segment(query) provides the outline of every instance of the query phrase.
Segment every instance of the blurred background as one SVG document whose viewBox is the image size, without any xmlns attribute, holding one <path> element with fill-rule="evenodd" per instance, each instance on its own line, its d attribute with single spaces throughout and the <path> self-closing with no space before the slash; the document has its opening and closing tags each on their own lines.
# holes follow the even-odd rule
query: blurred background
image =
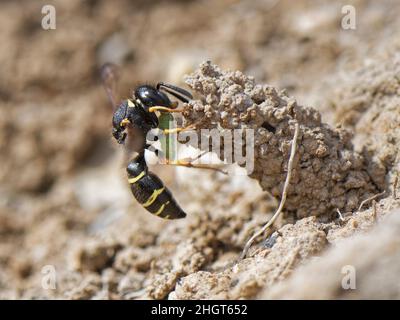
<svg viewBox="0 0 400 320">
<path fill-rule="evenodd" d="M 340 82 L 340 75 L 355 70 L 374 54 L 398 37 L 400 1 L 371 1 L 207 0 L 118 0 L 114 1 L 96 0 L 45 1 L 5 0 L 0 3 L 0 298 L 96 298 L 106 284 L 110 286 L 100 298 L 136 297 L 131 292 L 139 292 L 154 281 L 149 279 L 155 259 L 173 250 L 194 227 L 198 227 L 204 211 L 214 219 L 235 207 L 241 197 L 249 213 L 247 228 L 266 220 L 274 205 L 255 183 L 246 178 L 223 178 L 207 172 L 180 170 L 162 167 L 154 169 L 174 192 L 178 200 L 192 216 L 185 221 L 167 222 L 152 216 L 136 204 L 125 181 L 125 165 L 122 152 L 111 138 L 111 109 L 100 81 L 99 68 L 105 62 L 114 62 L 120 66 L 119 94 L 121 99 L 128 98 L 137 84 L 163 81 L 183 86 L 183 75 L 192 72 L 200 62 L 209 59 L 223 68 L 240 70 L 255 77 L 256 81 L 284 88 L 303 105 L 311 105 L 321 110 L 324 121 L 335 124 L 335 85 Z M 242 222 L 230 229 L 232 234 L 222 235 L 217 244 L 222 251 L 238 253 L 249 232 L 240 233 Z M 41 26 L 43 5 L 53 5 L 56 10 L 56 30 L 44 30 Z M 353 5 L 356 10 L 356 30 L 344 30 L 341 26 L 343 5 Z M 57 269 L 57 285 L 55 290 L 46 290 L 42 284 L 44 267 L 50 265 Z M 153 298 L 166 297 L 155 294 Z"/>
</svg>

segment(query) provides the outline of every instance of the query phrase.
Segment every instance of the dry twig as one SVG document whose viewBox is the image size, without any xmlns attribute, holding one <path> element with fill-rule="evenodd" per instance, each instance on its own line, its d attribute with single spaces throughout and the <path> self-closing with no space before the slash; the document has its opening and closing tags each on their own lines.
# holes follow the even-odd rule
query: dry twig
<svg viewBox="0 0 400 320">
<path fill-rule="evenodd" d="M 372 216 L 374 221 L 376 220 L 377 214 L 377 210 L 376 206 L 377 202 L 374 200 L 373 199 L 373 203 Z"/>
<path fill-rule="evenodd" d="M 341 221 L 344 221 L 344 218 L 340 210 L 337 208 L 336 210 L 338 214 Z"/>
<path fill-rule="evenodd" d="M 397 190 L 399 177 L 399 173 L 397 171 L 395 178 L 393 186 L 393 198 L 396 199 L 397 197 Z"/>
<path fill-rule="evenodd" d="M 278 208 L 272 218 L 258 231 L 247 241 L 245 246 L 239 258 L 239 261 L 246 257 L 248 251 L 253 243 L 255 239 L 265 232 L 269 227 L 271 227 L 276 220 L 282 212 L 286 199 L 287 195 L 287 191 L 290 183 L 291 175 L 293 164 L 294 157 L 296 152 L 298 135 L 299 131 L 299 124 L 296 122 L 294 136 L 291 144 L 291 148 L 290 157 L 288 163 L 288 167 L 286 179 L 284 185 L 283 191 L 280 203 Z"/>
<path fill-rule="evenodd" d="M 365 204 L 372 200 L 376 199 L 378 197 L 383 195 L 386 191 L 385 190 L 380 193 L 374 195 L 362 201 L 357 211 L 359 212 Z"/>
</svg>

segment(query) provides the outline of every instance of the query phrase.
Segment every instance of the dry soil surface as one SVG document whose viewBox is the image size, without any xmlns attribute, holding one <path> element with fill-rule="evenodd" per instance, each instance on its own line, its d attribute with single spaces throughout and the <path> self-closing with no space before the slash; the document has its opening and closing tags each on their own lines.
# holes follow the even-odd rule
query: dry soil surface
<svg viewBox="0 0 400 320">
<path fill-rule="evenodd" d="M 118 1 L 46 1 L 56 7 L 58 28 L 46 31 L 41 28 L 41 2 L 21 0 L 0 2 L 0 252 L 0 298 L 11 299 L 77 299 L 326 298 L 400 298 L 398 283 L 400 191 L 396 182 L 399 171 L 400 121 L 399 1 L 286 1 L 282 0 Z M 119 96 L 126 99 L 138 83 L 164 81 L 192 88 L 197 98 L 188 107 L 187 121 L 209 112 L 210 123 L 204 122 L 204 128 L 220 122 L 220 111 L 228 112 L 228 125 L 253 126 L 259 134 L 255 173 L 250 177 L 240 175 L 226 176 L 209 171 L 158 166 L 152 168 L 171 189 L 188 216 L 185 220 L 164 221 L 149 214 L 133 200 L 127 185 L 123 152 L 111 139 L 111 110 L 100 82 L 98 70 L 106 60 L 120 65 Z M 260 237 L 245 260 L 233 264 L 248 238 L 272 216 L 280 197 L 293 130 L 293 120 L 300 121 L 302 138 L 284 217 L 276 224 L 276 231 L 270 238 Z M 231 70 L 239 83 L 233 88 L 223 85 L 206 89 L 194 86 L 204 67 L 198 65 L 209 59 L 224 71 Z M 354 31 L 341 28 L 342 6 L 349 4 L 356 8 L 357 26 Z M 344 266 L 354 266 L 356 273 L 356 290 L 343 290 Z M 358 209 L 363 199 L 385 191 L 382 195 Z M 223 94 L 239 98 L 219 105 Z M 266 118 L 277 131 L 271 132 L 262 126 Z M 250 107 L 257 111 L 240 117 Z M 184 74 L 192 74 L 185 86 Z M 250 97 L 248 106 L 242 96 Z"/>
</svg>

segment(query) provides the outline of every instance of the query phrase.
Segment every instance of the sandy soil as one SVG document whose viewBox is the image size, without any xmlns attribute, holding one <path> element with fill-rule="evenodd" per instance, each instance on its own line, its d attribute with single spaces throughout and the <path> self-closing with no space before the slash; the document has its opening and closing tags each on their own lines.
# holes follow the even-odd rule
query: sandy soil
<svg viewBox="0 0 400 320">
<path fill-rule="evenodd" d="M 281 1 L 277 0 L 131 1 L 46 1 L 57 9 L 57 29 L 45 31 L 41 27 L 41 3 L 37 1 L 1 1 L 0 9 L 0 175 L 0 299 L 97 299 L 312 298 L 400 298 L 397 280 L 400 245 L 398 241 L 400 192 L 396 182 L 400 166 L 400 94 L 399 21 L 400 3 L 396 1 Z M 192 88 L 197 100 L 187 106 L 186 121 L 211 113 L 202 127 L 209 128 L 219 121 L 221 96 L 249 96 L 250 106 L 258 112 L 254 119 L 239 116 L 243 100 L 234 100 L 228 120 L 240 126 L 253 126 L 259 134 L 259 151 L 256 155 L 256 172 L 251 176 L 226 176 L 209 171 L 159 166 L 152 168 L 170 188 L 189 216 L 184 220 L 165 221 L 149 214 L 133 200 L 126 182 L 124 154 L 111 139 L 111 110 L 100 82 L 98 69 L 107 60 L 121 65 L 119 90 L 121 99 L 129 96 L 137 84 L 162 80 Z M 292 120 L 300 121 L 302 139 L 285 213 L 271 238 L 260 237 L 245 260 L 233 265 L 248 238 L 272 216 L 281 194 L 290 142 L 293 133 Z M 260 87 L 228 88 L 231 75 L 224 75 L 225 85 L 208 91 L 193 84 L 216 80 L 215 75 L 205 80 L 198 65 L 208 59 L 224 70 L 238 70 L 236 77 Z M 357 17 L 357 30 L 341 29 L 341 7 L 346 4 L 355 5 Z M 357 271 L 357 290 L 342 289 L 342 267 L 352 265 Z M 363 199 L 384 191 L 382 196 L 358 209 Z M 279 130 L 269 133 L 262 125 L 267 118 Z M 341 209 L 342 219 L 337 214 L 336 208 Z"/>
</svg>

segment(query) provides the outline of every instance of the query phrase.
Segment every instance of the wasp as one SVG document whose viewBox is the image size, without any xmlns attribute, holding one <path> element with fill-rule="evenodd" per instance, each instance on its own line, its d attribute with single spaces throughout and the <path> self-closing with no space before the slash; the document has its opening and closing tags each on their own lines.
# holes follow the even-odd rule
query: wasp
<svg viewBox="0 0 400 320">
<path fill-rule="evenodd" d="M 117 78 L 117 67 L 107 62 L 101 69 L 101 77 L 108 97 L 114 109 L 112 120 L 112 135 L 117 142 L 125 147 L 129 153 L 134 152 L 135 157 L 129 161 L 126 169 L 131 191 L 136 200 L 149 212 L 161 218 L 168 219 L 178 219 L 183 218 L 187 215 L 180 207 L 170 191 L 156 175 L 149 170 L 145 158 L 145 150 L 150 150 L 151 144 L 147 143 L 147 134 L 154 129 L 161 129 L 165 140 L 162 145 L 171 146 L 170 134 L 175 134 L 181 131 L 192 129 L 193 126 L 178 128 L 171 128 L 170 124 L 174 118 L 173 113 L 183 112 L 183 109 L 178 109 L 179 102 L 170 100 L 168 94 L 187 104 L 193 97 L 189 92 L 182 88 L 161 82 L 156 85 L 140 85 L 134 89 L 132 97 L 117 104 L 115 97 Z M 202 164 L 191 163 L 199 158 L 171 161 L 168 150 L 164 151 L 164 163 L 172 165 L 215 170 L 226 173 L 218 168 Z M 158 156 L 162 150 L 155 149 Z"/>
</svg>

